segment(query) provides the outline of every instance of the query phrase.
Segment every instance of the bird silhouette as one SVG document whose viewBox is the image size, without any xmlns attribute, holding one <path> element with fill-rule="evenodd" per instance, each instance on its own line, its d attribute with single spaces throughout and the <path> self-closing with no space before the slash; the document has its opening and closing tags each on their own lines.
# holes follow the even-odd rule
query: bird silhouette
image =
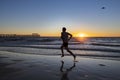
<svg viewBox="0 0 120 80">
<path fill-rule="evenodd" d="M 102 7 L 101 9 L 106 9 L 106 7 Z"/>
</svg>

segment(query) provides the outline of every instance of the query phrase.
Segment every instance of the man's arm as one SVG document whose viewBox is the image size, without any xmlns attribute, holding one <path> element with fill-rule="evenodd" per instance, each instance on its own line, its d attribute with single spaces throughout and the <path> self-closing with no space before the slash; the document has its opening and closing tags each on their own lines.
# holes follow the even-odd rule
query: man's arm
<svg viewBox="0 0 120 80">
<path fill-rule="evenodd" d="M 72 34 L 68 33 L 69 37 L 70 36 L 68 40 L 68 41 L 72 38 Z"/>
<path fill-rule="evenodd" d="M 63 37 L 61 32 L 61 38 L 63 41 Z"/>
</svg>

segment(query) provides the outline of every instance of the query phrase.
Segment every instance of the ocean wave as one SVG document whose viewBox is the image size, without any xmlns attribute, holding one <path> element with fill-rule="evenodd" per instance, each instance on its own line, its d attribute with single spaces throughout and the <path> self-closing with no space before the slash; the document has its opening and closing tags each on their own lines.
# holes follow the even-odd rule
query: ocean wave
<svg viewBox="0 0 120 80">
<path fill-rule="evenodd" d="M 79 50 L 92 51 L 96 51 L 109 52 L 118 52 L 116 53 L 120 52 L 120 50 L 114 49 L 99 49 L 87 48 L 69 48 L 72 50 Z M 35 48 L 48 49 L 61 49 L 58 47 L 44 47 L 32 46 L 21 46 L 24 47 Z"/>
<path fill-rule="evenodd" d="M 92 48 L 88 47 L 84 48 L 86 47 L 78 48 L 71 47 L 70 50 L 79 50 L 90 51 L 94 51 L 107 52 L 111 52 L 120 53 L 120 50 L 118 49 L 104 48 Z M 33 46 L 27 45 L 29 46 L 25 45 L 23 46 L 2 46 L 5 47 L 19 47 L 30 48 L 43 49 L 60 49 L 60 47 L 56 46 Z"/>
<path fill-rule="evenodd" d="M 36 50 L 34 51 L 34 50 L 30 50 L 30 49 L 21 49 L 20 46 L 19 49 L 16 49 L 16 48 L 14 49 L 14 48 L 8 48 L 8 49 L 0 49 L 0 51 L 7 51 L 7 52 L 18 53 L 18 54 L 31 54 L 31 55 L 61 56 L 61 52 L 60 51 L 57 51 L 56 52 L 52 50 L 52 54 L 51 51 L 50 52 L 46 51 L 46 52 L 39 52 L 39 50 L 36 52 Z M 75 53 L 76 56 L 85 56 L 85 57 L 111 57 L 111 58 L 120 58 L 120 55 L 117 54 L 117 55 L 114 55 L 114 54 L 108 54 L 107 52 L 106 54 L 93 54 L 94 53 L 80 54 L 80 52 L 77 53 Z M 64 54 L 65 56 L 72 56 L 71 55 L 67 53 L 67 54 Z M 21 49 L 21 50 L 20 49 Z M 21 51 L 22 50 L 22 51 Z"/>
<path fill-rule="evenodd" d="M 16 53 L 25 54 L 40 55 L 48 55 L 50 56 L 59 55 L 60 57 L 61 53 L 60 47 L 46 47 L 42 46 L 44 47 L 36 46 L 3 46 L 5 47 L 1 46 L 0 49 L 0 51 L 6 51 Z M 81 56 L 96 57 L 109 57 L 120 58 L 120 50 L 112 49 L 96 49 L 92 48 L 94 49 L 90 48 L 69 48 L 76 54 L 74 55 Z M 65 51 L 65 55 L 69 56 L 71 54 L 67 54 L 69 53 Z"/>
<path fill-rule="evenodd" d="M 59 41 L 60 42 L 57 41 L 56 43 L 55 41 L 49 42 L 45 41 L 47 42 L 39 42 L 39 39 L 38 41 L 34 42 L 36 41 L 30 42 L 32 41 L 28 42 L 30 41 L 26 42 L 22 41 L 24 42 L 20 41 L 22 42 L 11 42 L 7 43 L 9 42 L 6 43 L 2 42 L 1 44 L 0 42 L 0 46 L 11 46 L 15 45 L 14 46 L 21 45 L 25 46 L 23 45 L 60 45 L 63 43 Z M 114 47 L 112 48 L 116 47 L 119 48 L 120 46 L 120 44 L 118 43 L 115 44 L 111 43 L 93 43 L 95 42 L 91 43 L 92 42 L 88 43 L 90 42 L 86 43 L 74 42 L 69 42 L 69 45 L 73 45 L 82 46 L 80 45 L 84 46 L 88 45 L 89 46 L 99 46 L 103 47 L 101 46 L 106 47 Z"/>
<path fill-rule="evenodd" d="M 108 43 L 110 44 L 102 43 L 91 43 L 91 45 L 103 46 L 107 46 L 116 47 L 120 47 L 120 44 L 116 44 L 118 43 L 114 44 L 112 44 Z"/>
</svg>

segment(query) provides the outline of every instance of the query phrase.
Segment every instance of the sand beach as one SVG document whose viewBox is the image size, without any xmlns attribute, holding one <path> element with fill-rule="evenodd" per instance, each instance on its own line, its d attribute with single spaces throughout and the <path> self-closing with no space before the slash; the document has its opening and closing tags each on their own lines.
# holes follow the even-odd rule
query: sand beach
<svg viewBox="0 0 120 80">
<path fill-rule="evenodd" d="M 105 58 L 89 57 L 77 56 L 77 62 L 74 62 L 72 56 L 67 55 L 64 57 L 62 59 L 60 55 L 37 55 L 33 53 L 34 54 L 29 54 L 6 51 L 4 50 L 3 52 L 1 49 L 0 54 L 0 80 L 120 80 L 120 61 L 119 59 Z M 43 54 L 42 52 L 54 52 L 54 50 L 45 49 L 41 49 L 43 50 L 39 53 Z M 60 51 L 57 52 L 60 53 Z"/>
</svg>

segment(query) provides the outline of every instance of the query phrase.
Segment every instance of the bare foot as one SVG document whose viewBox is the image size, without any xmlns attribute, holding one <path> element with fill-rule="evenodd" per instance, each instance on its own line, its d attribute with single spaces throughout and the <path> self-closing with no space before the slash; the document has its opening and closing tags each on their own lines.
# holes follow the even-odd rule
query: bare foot
<svg viewBox="0 0 120 80">
<path fill-rule="evenodd" d="M 76 56 L 74 56 L 74 62 L 76 60 Z"/>
<path fill-rule="evenodd" d="M 62 57 L 64 57 L 63 53 L 61 56 Z"/>
</svg>

